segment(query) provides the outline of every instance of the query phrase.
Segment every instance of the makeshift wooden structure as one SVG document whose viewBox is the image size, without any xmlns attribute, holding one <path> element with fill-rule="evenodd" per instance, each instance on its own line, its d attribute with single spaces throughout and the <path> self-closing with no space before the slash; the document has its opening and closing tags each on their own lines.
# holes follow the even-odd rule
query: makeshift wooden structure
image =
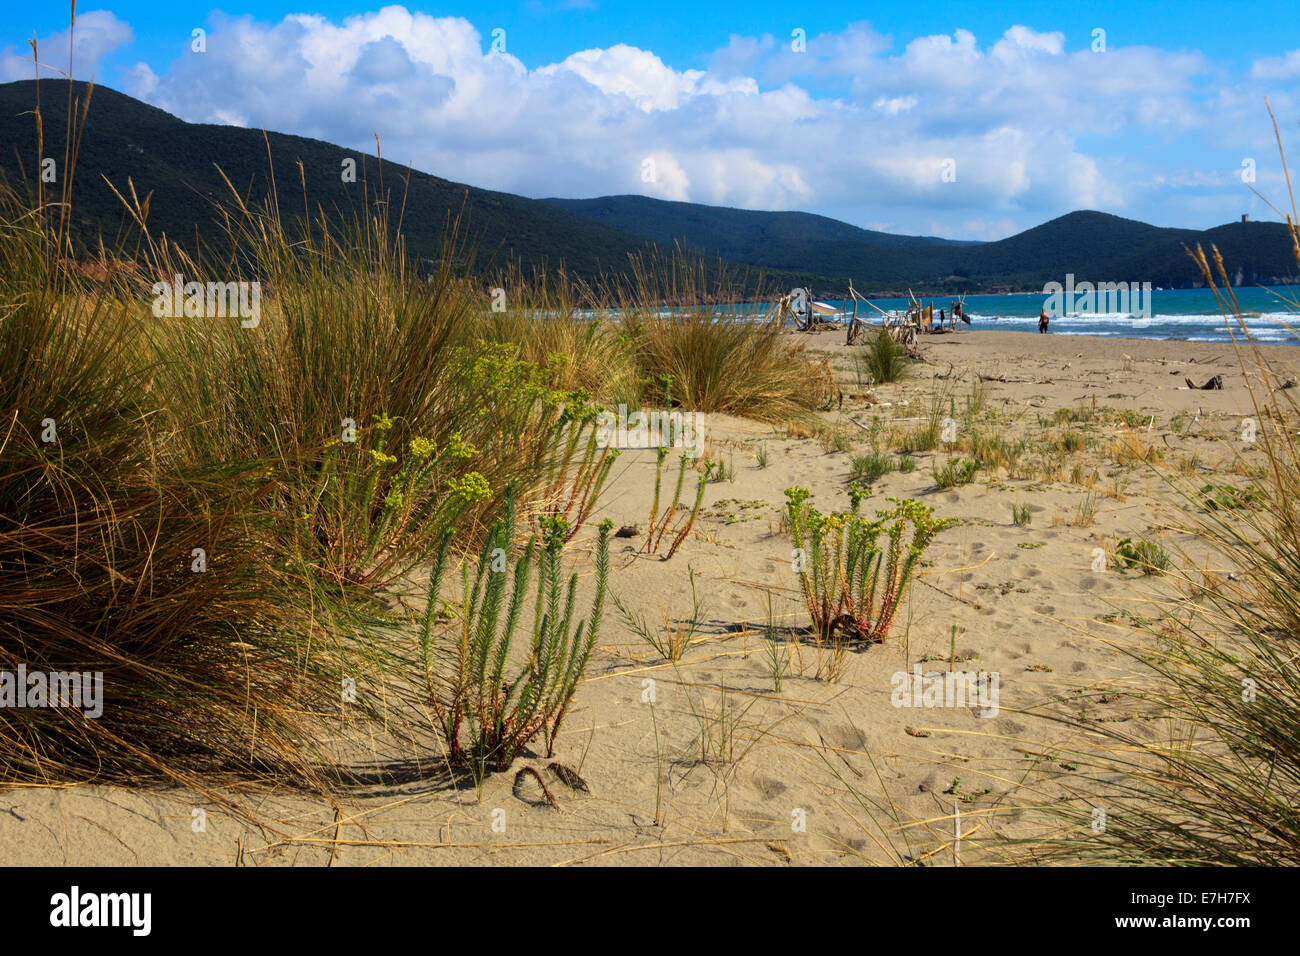
<svg viewBox="0 0 1300 956">
<path fill-rule="evenodd" d="M 879 313 L 881 318 L 878 328 L 884 330 L 897 342 L 910 351 L 915 349 L 919 334 L 936 334 L 957 331 L 957 320 L 971 324 L 964 310 L 965 294 L 953 302 L 950 315 L 940 309 L 937 324 L 934 303 L 924 304 L 909 290 L 909 307 L 904 311 L 886 312 L 857 292 L 851 281 L 848 294 L 852 302 L 851 313 L 823 302 L 811 301 L 806 289 L 796 289 L 779 300 L 778 309 L 782 317 L 793 322 L 799 331 L 813 331 L 832 326 L 843 320 L 846 327 L 846 345 L 856 344 L 870 326 L 859 314 L 859 304 L 864 304 Z"/>
</svg>

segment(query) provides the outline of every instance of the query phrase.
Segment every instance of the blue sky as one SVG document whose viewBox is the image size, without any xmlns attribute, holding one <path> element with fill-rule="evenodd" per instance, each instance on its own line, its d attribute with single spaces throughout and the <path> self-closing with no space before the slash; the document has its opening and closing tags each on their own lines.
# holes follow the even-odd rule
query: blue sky
<svg viewBox="0 0 1300 956">
<path fill-rule="evenodd" d="M 1300 31 L 1294 12 L 1280 3 L 1152 5 L 1131 3 L 874 4 L 821 2 L 807 9 L 785 3 L 616 2 L 589 0 L 390 5 L 336 2 L 196 4 L 106 0 L 104 7 L 80 10 L 74 72 L 146 100 L 190 121 L 235 123 L 318 137 L 355 149 L 371 148 L 377 131 L 386 156 L 451 179 L 537 197 L 629 193 L 751 208 L 806 209 L 872 228 L 983 239 L 1005 236 L 1076 208 L 1094 208 L 1165 225 L 1207 227 L 1249 212 L 1257 219 L 1272 215 L 1243 182 L 1242 168 L 1254 170 L 1256 188 L 1281 206 L 1285 192 L 1263 98 L 1268 95 L 1295 155 L 1300 157 Z M 7 16 L 0 30 L 0 81 L 31 76 L 26 39 L 39 37 L 44 61 L 66 69 L 66 8 L 35 6 Z M 206 30 L 203 53 L 190 49 L 193 29 Z"/>
</svg>

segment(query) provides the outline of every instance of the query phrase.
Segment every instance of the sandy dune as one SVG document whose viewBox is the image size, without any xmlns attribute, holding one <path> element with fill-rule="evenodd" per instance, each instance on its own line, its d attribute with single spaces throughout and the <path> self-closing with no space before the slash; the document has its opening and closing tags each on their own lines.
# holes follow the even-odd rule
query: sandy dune
<svg viewBox="0 0 1300 956">
<path fill-rule="evenodd" d="M 1152 615 L 1155 601 L 1176 592 L 1167 578 L 1094 565 L 1096 547 L 1110 555 L 1121 538 L 1157 539 L 1175 560 L 1229 573 L 1178 531 L 1177 494 L 1125 450 L 1154 448 L 1160 466 L 1194 484 L 1248 484 L 1233 460 L 1253 451 L 1240 437 L 1253 408 L 1232 346 L 975 331 L 927 338 L 928 362 L 899 384 L 861 387 L 839 332 L 811 336 L 811 348 L 825 351 L 846 396 L 842 408 L 825 414 L 826 432 L 810 436 L 734 418 L 708 416 L 709 455 L 734 467 L 734 479 L 709 484 L 695 532 L 671 561 L 640 554 L 653 484 L 654 451 L 625 451 L 597 516 L 640 527 L 640 536 L 614 539 L 613 591 L 653 627 L 691 617 L 690 568 L 702 607 L 695 638 L 681 662 L 665 662 L 611 608 L 555 757 L 581 775 L 589 793 L 567 787 L 540 755 L 518 763 L 538 769 L 560 809 L 549 806 L 533 778 L 493 775 L 480 787 L 450 784 L 431 750 L 424 779 L 382 781 L 336 794 L 335 803 L 288 791 L 240 795 L 263 822 L 254 826 L 184 792 L 94 787 L 12 790 L 0 795 L 0 862 L 8 864 L 615 864 L 829 864 L 915 860 L 952 865 L 955 807 L 965 839 L 961 863 L 991 859 L 999 836 L 1029 835 L 1035 825 L 1013 806 L 1030 800 L 1040 769 L 1063 773 L 1058 750 L 1071 742 L 1066 728 L 1028 712 L 1073 707 L 1080 688 L 1119 687 L 1140 676 L 1133 662 L 1102 642 L 1137 636 L 1122 613 Z M 802 484 L 822 509 L 846 507 L 851 457 L 868 450 L 874 420 L 878 442 L 924 418 L 936 393 L 947 388 L 960 425 L 977 373 L 989 389 L 973 421 L 981 433 L 1030 442 L 1016 470 L 980 470 L 972 484 L 939 491 L 933 469 L 950 457 L 943 445 L 876 481 L 873 497 L 913 496 L 960 522 L 939 536 L 887 644 L 851 652 L 839 681 L 816 680 L 817 651 L 783 630 L 780 648 L 792 668 L 777 694 L 763 648 L 769 600 L 778 626 L 796 629 L 806 624 L 787 535 L 778 533 L 784 488 Z M 917 665 L 922 674 L 958 670 L 998 675 L 997 714 L 981 718 L 978 706 L 903 708 L 892 704 L 893 676 Z M 1069 429 L 1087 441 L 1047 477 L 1034 464 Z M 583 533 L 571 558 L 589 581 L 591 533 Z M 1059 409 L 1094 409 L 1092 421 L 1052 422 Z M 1086 704 L 1135 721 L 1121 698 Z M 1187 390 L 1217 373 L 1225 379 L 1222 391 Z M 1030 524 L 1013 523 L 1013 504 L 1029 505 Z"/>
</svg>

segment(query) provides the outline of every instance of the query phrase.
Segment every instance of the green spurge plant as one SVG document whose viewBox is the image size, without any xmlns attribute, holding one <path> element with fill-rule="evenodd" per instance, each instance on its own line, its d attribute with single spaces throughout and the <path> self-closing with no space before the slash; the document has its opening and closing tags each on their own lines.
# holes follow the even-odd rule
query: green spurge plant
<svg viewBox="0 0 1300 956">
<path fill-rule="evenodd" d="M 698 480 L 694 500 L 689 512 L 684 505 L 680 505 L 689 458 L 685 453 L 679 456 L 679 467 L 671 505 L 664 513 L 659 513 L 661 482 L 664 462 L 669 453 L 668 448 L 660 447 L 657 453 L 654 496 L 651 509 L 647 539 L 642 552 L 649 554 L 657 553 L 664 534 L 671 526 L 674 533 L 665 561 L 675 554 L 691 531 L 698 515 L 702 502 L 705 489 L 712 475 L 713 463 L 707 463 L 703 473 Z M 685 517 L 673 525 L 680 511 L 686 511 Z"/>
<path fill-rule="evenodd" d="M 378 587 L 388 584 L 407 569 L 404 540 L 429 522 L 446 528 L 469 507 L 490 498 L 488 483 L 478 471 L 465 472 L 465 464 L 480 454 L 455 431 L 446 447 L 419 436 L 409 440 L 405 449 L 389 449 L 388 439 L 395 420 L 379 413 L 370 428 L 345 433 L 326 444 L 313 485 L 299 511 L 296 548 L 309 565 L 329 581 Z"/>
<path fill-rule="evenodd" d="M 508 567 L 516 530 L 515 484 L 507 485 L 503 514 L 490 528 L 473 575 L 468 561 L 462 565 L 463 600 L 456 634 L 438 634 L 440 591 L 454 529 L 445 530 L 430 580 L 429 598 L 420 633 L 421 657 L 434 714 L 453 764 L 473 766 L 480 777 L 489 770 L 504 771 L 539 733 L 545 738 L 548 756 L 552 756 L 557 733 L 596 642 L 607 585 L 610 520 L 600 524 L 595 562 L 595 593 L 589 617 L 573 626 L 578 574 L 572 574 L 565 588 L 560 574 L 561 553 L 568 533 L 568 522 L 557 514 L 542 518 L 542 537 L 531 536 L 509 572 Z M 509 676 L 516 632 L 534 566 L 536 570 L 536 607 L 528 658 L 522 669 Z"/>
<path fill-rule="evenodd" d="M 567 522 L 567 540 L 571 540 L 581 529 L 598 502 L 611 470 L 621 452 L 601 444 L 595 421 L 600 409 L 593 405 L 587 392 L 578 389 L 568 393 L 561 422 L 567 433 L 563 442 L 557 441 L 552 447 L 546 463 L 539 517 L 560 516 Z M 577 453 L 580 445 L 584 446 L 581 456 Z"/>
<path fill-rule="evenodd" d="M 787 518 L 797 556 L 805 601 L 819 639 L 842 638 L 875 643 L 884 642 L 913 575 L 915 566 L 934 537 L 957 519 L 935 520 L 932 509 L 913 499 L 888 498 L 893 507 L 879 510 L 873 520 L 859 514 L 860 503 L 872 492 L 855 484 L 850 487 L 851 511 L 823 515 L 810 504 L 811 493 L 803 487 L 787 488 Z"/>
</svg>

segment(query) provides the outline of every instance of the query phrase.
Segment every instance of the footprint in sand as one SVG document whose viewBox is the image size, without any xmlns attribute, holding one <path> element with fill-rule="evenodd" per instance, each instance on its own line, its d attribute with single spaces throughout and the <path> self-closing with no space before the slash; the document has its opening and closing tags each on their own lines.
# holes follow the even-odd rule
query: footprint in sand
<svg viewBox="0 0 1300 956">
<path fill-rule="evenodd" d="M 821 732 L 822 739 L 830 746 L 853 751 L 862 749 L 862 738 L 854 727 L 847 725 L 836 725 L 828 728 Z"/>
<path fill-rule="evenodd" d="M 1092 574 L 1081 579 L 1080 586 L 1083 590 L 1113 591 L 1117 586 L 1117 582 L 1109 575 L 1097 574 Z"/>
<path fill-rule="evenodd" d="M 1018 579 L 1024 580 L 1040 576 L 1042 572 L 1040 568 L 1034 566 L 1018 568 L 1013 571 L 1013 575 Z"/>
<path fill-rule="evenodd" d="M 1055 607 L 1050 605 L 1037 605 L 1032 608 L 1036 613 L 1049 616 L 1054 615 L 1056 611 Z"/>
<path fill-rule="evenodd" d="M 788 788 L 786 784 L 774 779 L 760 775 L 756 775 L 753 779 L 753 784 L 763 799 L 768 800 L 774 799 L 784 793 Z"/>
<path fill-rule="evenodd" d="M 1074 661 L 1070 666 L 1071 673 L 1078 673 L 1088 669 L 1088 665 L 1082 661 Z"/>
</svg>

